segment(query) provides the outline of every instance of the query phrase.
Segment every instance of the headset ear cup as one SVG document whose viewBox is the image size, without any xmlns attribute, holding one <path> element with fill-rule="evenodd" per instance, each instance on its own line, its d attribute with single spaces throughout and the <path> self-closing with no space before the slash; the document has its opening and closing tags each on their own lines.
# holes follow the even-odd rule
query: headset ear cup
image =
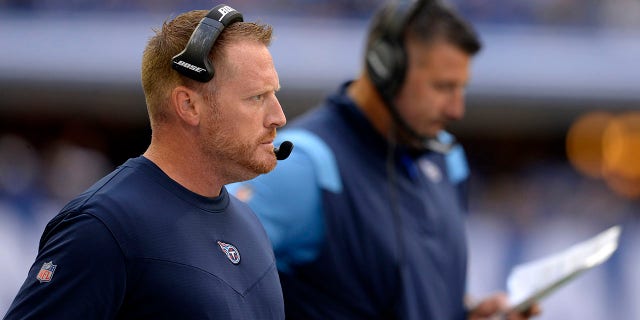
<svg viewBox="0 0 640 320">
<path fill-rule="evenodd" d="M 401 45 L 394 44 L 388 41 L 380 39 L 373 44 L 366 57 L 367 70 L 370 78 L 376 87 L 382 92 L 390 96 L 394 96 L 404 80 L 405 66 L 406 57 Z"/>
<path fill-rule="evenodd" d="M 413 16 L 423 8 L 430 1 L 420 0 L 410 0 L 406 1 L 394 1 L 387 4 L 380 10 L 370 30 L 370 36 L 376 36 L 375 40 L 371 41 L 365 58 L 367 71 L 371 80 L 381 94 L 388 99 L 395 97 L 405 81 L 408 59 L 406 50 L 404 46 L 404 32 Z"/>
<path fill-rule="evenodd" d="M 377 87 L 386 87 L 386 83 L 388 80 L 392 71 L 389 62 L 391 54 L 391 46 L 386 42 L 378 39 L 372 46 L 366 56 L 367 68 L 371 79 Z"/>
</svg>

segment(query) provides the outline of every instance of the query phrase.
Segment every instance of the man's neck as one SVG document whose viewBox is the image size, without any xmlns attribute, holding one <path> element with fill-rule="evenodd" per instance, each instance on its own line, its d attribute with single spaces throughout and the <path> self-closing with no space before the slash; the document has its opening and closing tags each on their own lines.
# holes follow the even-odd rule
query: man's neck
<svg viewBox="0 0 640 320">
<path fill-rule="evenodd" d="M 347 89 L 347 93 L 351 99 L 355 102 L 356 106 L 362 111 L 364 115 L 370 122 L 375 129 L 377 131 L 383 136 L 387 137 L 392 124 L 390 114 L 372 83 L 365 76 L 361 76 L 352 82 Z"/>
<path fill-rule="evenodd" d="M 175 145 L 159 143 L 153 141 L 143 155 L 145 157 L 154 163 L 169 177 L 187 189 L 197 194 L 207 197 L 215 197 L 219 195 L 224 183 L 217 179 L 216 171 L 213 166 L 206 165 L 207 161 L 204 161 L 202 156 L 195 152 L 193 148 L 185 148 L 184 145 Z"/>
</svg>

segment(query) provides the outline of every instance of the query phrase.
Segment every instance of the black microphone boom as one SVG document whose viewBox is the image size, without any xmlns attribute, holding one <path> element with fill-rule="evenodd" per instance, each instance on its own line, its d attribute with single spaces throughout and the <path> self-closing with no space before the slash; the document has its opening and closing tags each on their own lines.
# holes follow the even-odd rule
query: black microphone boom
<svg viewBox="0 0 640 320">
<path fill-rule="evenodd" d="M 279 147 L 274 148 L 274 152 L 276 156 L 277 160 L 283 160 L 287 158 L 289 158 L 288 157 L 292 151 L 293 147 L 293 143 L 289 141 L 283 141 Z"/>
</svg>

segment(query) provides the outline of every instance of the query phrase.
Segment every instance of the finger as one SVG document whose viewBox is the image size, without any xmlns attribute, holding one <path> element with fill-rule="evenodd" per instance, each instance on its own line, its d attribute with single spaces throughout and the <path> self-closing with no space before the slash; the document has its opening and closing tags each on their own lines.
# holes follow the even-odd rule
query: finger
<svg viewBox="0 0 640 320">
<path fill-rule="evenodd" d="M 539 315 L 541 312 L 541 308 L 539 304 L 537 303 L 533 303 L 524 313 L 528 318 Z"/>
<path fill-rule="evenodd" d="M 509 313 L 508 318 L 510 320 L 524 320 L 529 319 L 532 317 L 538 316 L 541 312 L 541 308 L 540 308 L 539 304 L 535 303 L 530 306 L 530 307 L 523 311 L 514 311 Z"/>
</svg>

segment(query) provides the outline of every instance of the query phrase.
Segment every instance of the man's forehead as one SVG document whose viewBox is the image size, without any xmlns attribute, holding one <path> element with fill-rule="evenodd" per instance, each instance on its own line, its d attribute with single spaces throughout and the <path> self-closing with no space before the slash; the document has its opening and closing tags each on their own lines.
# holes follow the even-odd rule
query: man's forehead
<svg viewBox="0 0 640 320">
<path fill-rule="evenodd" d="M 458 61 L 469 58 L 469 55 L 467 54 L 461 49 L 449 42 L 443 41 L 437 41 L 433 42 L 413 42 L 407 44 L 407 50 L 408 58 L 420 64 L 429 63 L 441 63 L 445 61 Z"/>
</svg>

